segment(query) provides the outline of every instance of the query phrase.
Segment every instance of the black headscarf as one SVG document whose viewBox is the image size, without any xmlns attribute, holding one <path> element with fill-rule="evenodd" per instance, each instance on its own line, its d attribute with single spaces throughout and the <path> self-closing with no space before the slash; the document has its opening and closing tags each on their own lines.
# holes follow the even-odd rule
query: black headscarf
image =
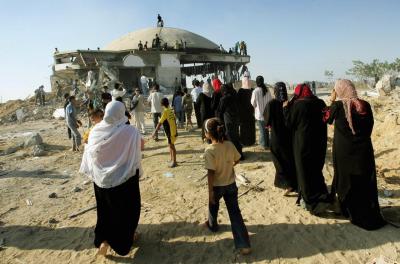
<svg viewBox="0 0 400 264">
<path fill-rule="evenodd" d="M 265 96 L 268 90 L 267 89 L 266 85 L 265 85 L 263 76 L 257 76 L 256 81 L 257 88 L 258 87 L 262 88 L 263 96 Z"/>
<path fill-rule="evenodd" d="M 288 100 L 288 96 L 286 87 L 285 83 L 281 82 L 277 82 L 274 87 L 274 93 L 275 97 L 278 101 L 283 102 Z"/>
</svg>

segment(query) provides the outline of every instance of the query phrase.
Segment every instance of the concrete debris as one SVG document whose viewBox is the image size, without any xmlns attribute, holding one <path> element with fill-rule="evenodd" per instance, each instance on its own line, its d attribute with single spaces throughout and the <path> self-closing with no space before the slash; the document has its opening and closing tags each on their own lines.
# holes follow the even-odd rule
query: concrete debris
<svg viewBox="0 0 400 264">
<path fill-rule="evenodd" d="M 43 146 L 44 145 L 35 145 L 33 148 L 32 152 L 32 156 L 37 157 L 45 156 L 46 154 L 46 152 Z"/>
<path fill-rule="evenodd" d="M 50 224 L 56 224 L 60 222 L 54 218 L 50 218 L 48 222 Z"/>
<path fill-rule="evenodd" d="M 32 206 L 33 205 L 32 200 L 28 199 L 25 200 L 25 201 L 28 206 Z"/>
<path fill-rule="evenodd" d="M 20 149 L 17 147 L 10 147 L 6 148 L 6 149 L 2 151 L 1 155 L 9 155 L 18 151 Z"/>
<path fill-rule="evenodd" d="M 73 192 L 81 192 L 82 190 L 83 189 L 77 186 L 75 188 L 74 186 Z"/>
<path fill-rule="evenodd" d="M 398 73 L 389 73 L 391 74 L 386 74 L 377 82 L 375 87 L 378 92 L 381 96 L 385 96 L 390 94 L 396 87 L 400 87 L 400 74 Z"/>
<path fill-rule="evenodd" d="M 24 147 L 29 147 L 37 145 L 41 145 L 43 142 L 42 138 L 39 133 L 33 133 L 26 137 L 26 138 L 24 142 Z"/>
<path fill-rule="evenodd" d="M 52 116 L 56 119 L 64 119 L 65 117 L 65 112 L 63 108 L 59 108 L 54 111 Z"/>
<path fill-rule="evenodd" d="M 56 193 L 54 192 L 48 195 L 50 196 L 47 197 L 52 198 L 57 198 L 58 197 Z"/>
<path fill-rule="evenodd" d="M 20 109 L 16 110 L 16 117 L 19 122 L 22 122 L 24 120 L 25 116 L 23 109 Z"/>
<path fill-rule="evenodd" d="M 381 255 L 377 258 L 375 258 L 366 264 L 396 264 L 397 262 L 391 259 Z"/>
</svg>

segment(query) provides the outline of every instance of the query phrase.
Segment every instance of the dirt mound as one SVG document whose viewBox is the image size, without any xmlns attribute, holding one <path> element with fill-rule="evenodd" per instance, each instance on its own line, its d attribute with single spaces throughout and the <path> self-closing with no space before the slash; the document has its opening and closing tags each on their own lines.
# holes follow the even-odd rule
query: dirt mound
<svg viewBox="0 0 400 264">
<path fill-rule="evenodd" d="M 28 121 L 42 119 L 51 119 L 53 113 L 56 108 L 62 107 L 62 103 L 54 100 L 51 95 L 46 95 L 48 98 L 46 102 L 45 106 L 40 106 L 35 104 L 35 98 L 33 97 L 28 98 L 25 100 L 12 100 L 5 102 L 7 103 L 0 104 L 0 124 L 5 124 L 14 122 L 19 121 Z M 17 111 L 20 111 L 20 115 L 18 119 L 17 115 Z"/>
</svg>

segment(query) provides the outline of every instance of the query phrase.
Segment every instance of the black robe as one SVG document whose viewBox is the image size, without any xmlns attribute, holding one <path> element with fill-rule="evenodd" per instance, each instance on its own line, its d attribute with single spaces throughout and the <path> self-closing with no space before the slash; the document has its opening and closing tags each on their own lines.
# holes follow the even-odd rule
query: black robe
<svg viewBox="0 0 400 264">
<path fill-rule="evenodd" d="M 222 97 L 222 95 L 221 91 L 217 92 L 214 92 L 212 95 L 212 100 L 211 104 L 212 112 L 213 110 L 215 116 L 218 117 L 218 109 L 220 101 Z"/>
<path fill-rule="evenodd" d="M 107 241 L 111 248 L 119 255 L 127 255 L 132 247 L 134 235 L 139 222 L 141 206 L 141 201 L 139 185 L 139 172 L 137 171 L 135 176 L 131 177 L 128 181 L 118 186 L 111 188 L 101 188 L 94 184 L 94 189 L 97 207 L 97 221 L 95 229 L 94 245 L 99 248 L 102 242 Z"/>
<path fill-rule="evenodd" d="M 352 115 L 353 124 L 356 134 L 353 135 L 346 118 L 342 101 L 337 101 L 332 103 L 329 110 L 329 117 L 326 121 L 330 124 L 334 123 L 333 156 L 334 176 L 331 195 L 337 194 L 343 214 L 351 219 L 352 223 L 362 228 L 369 230 L 373 230 L 381 227 L 386 224 L 381 215 L 378 199 L 376 172 L 374 154 L 371 137 L 374 121 L 370 105 L 364 101 L 366 108 L 365 114 L 361 115 L 353 110 Z"/>
<path fill-rule="evenodd" d="M 307 210 L 313 211 L 320 202 L 327 202 L 329 197 L 327 188 L 322 171 L 325 161 L 327 142 L 327 127 L 323 119 L 323 111 L 326 106 L 323 100 L 313 96 L 296 100 L 290 107 L 284 107 L 284 113 L 286 124 L 292 132 L 293 148 L 298 186 L 299 196 L 304 200 Z"/>
<path fill-rule="evenodd" d="M 276 171 L 274 185 L 277 187 L 285 189 L 292 188 L 293 190 L 297 190 L 297 184 L 296 171 L 293 152 L 291 131 L 286 126 L 283 111 L 282 103 L 276 99 L 272 99 L 268 104 L 264 113 L 264 119 L 267 126 L 271 126 L 271 134 L 270 147 L 273 161 Z"/>
<path fill-rule="evenodd" d="M 200 93 L 196 101 L 197 106 L 198 104 L 200 115 L 201 125 L 208 119 L 214 116 L 213 112 L 211 108 L 211 97 L 208 96 L 203 93 Z"/>
<path fill-rule="evenodd" d="M 198 106 L 199 112 L 199 116 L 200 120 L 199 120 L 202 130 L 202 139 L 204 139 L 205 138 L 204 123 L 207 119 L 211 118 L 214 116 L 213 113 L 211 106 L 211 97 L 208 96 L 203 93 L 200 93 L 196 101 L 196 105 Z"/>
<path fill-rule="evenodd" d="M 251 104 L 251 98 L 253 89 L 244 89 L 242 88 L 238 90 L 237 96 L 239 108 L 239 136 L 241 144 L 245 146 L 250 146 L 255 144 L 256 138 L 255 120 L 254 115 L 254 108 Z"/>
<path fill-rule="evenodd" d="M 238 151 L 241 155 L 243 160 L 242 146 L 239 140 L 238 107 L 237 97 L 236 93 L 232 94 L 227 94 L 222 97 L 219 104 L 217 111 L 218 116 L 224 123 L 226 129 L 226 133 L 227 137 L 235 146 Z"/>
</svg>

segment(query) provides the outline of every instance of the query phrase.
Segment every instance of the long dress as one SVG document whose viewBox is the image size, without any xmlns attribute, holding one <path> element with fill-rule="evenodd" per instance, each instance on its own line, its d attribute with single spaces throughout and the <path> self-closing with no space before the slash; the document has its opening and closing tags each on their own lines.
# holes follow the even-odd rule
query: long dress
<svg viewBox="0 0 400 264">
<path fill-rule="evenodd" d="M 227 137 L 235 146 L 237 150 L 241 155 L 242 159 L 244 158 L 242 150 L 242 146 L 239 140 L 239 134 L 238 115 L 238 111 L 237 94 L 226 94 L 221 98 L 217 112 L 220 119 L 223 120 L 226 129 L 226 133 Z"/>
<path fill-rule="evenodd" d="M 305 203 L 306 209 L 313 213 L 319 203 L 328 201 L 329 197 L 327 188 L 322 171 L 325 161 L 327 142 L 327 127 L 323 120 L 323 111 L 326 105 L 322 100 L 313 96 L 296 100 L 290 107 L 284 107 L 284 113 L 286 124 L 292 132 L 293 138 L 293 149 L 298 185 L 299 198 L 301 197 Z"/>
<path fill-rule="evenodd" d="M 218 109 L 220 101 L 222 97 L 222 95 L 221 91 L 217 92 L 214 92 L 212 95 L 212 101 L 211 105 L 212 111 L 213 111 L 215 116 L 218 116 Z"/>
<path fill-rule="evenodd" d="M 205 121 L 210 118 L 214 116 L 214 114 L 211 107 L 211 97 L 208 96 L 203 93 L 200 93 L 196 101 L 196 104 L 199 108 L 200 123 L 202 128 L 202 138 L 204 139 L 205 137 L 204 128 L 203 126 Z"/>
<path fill-rule="evenodd" d="M 363 102 L 366 106 L 366 113 L 362 115 L 353 110 L 352 115 L 353 125 L 357 134 L 353 135 L 346 118 L 342 101 L 336 101 L 330 106 L 329 115 L 327 122 L 331 124 L 334 122 L 333 157 L 334 175 L 331 195 L 337 194 L 342 211 L 345 216 L 349 217 L 352 223 L 362 228 L 369 230 L 374 230 L 380 228 L 386 223 L 383 219 L 379 208 L 374 152 L 370 136 L 372 132 L 374 121 L 370 105 L 364 101 Z"/>
<path fill-rule="evenodd" d="M 245 146 L 250 146 L 255 144 L 256 140 L 256 131 L 255 126 L 254 109 L 251 103 L 251 98 L 253 89 L 247 89 L 239 88 L 237 95 L 239 110 L 239 133 L 240 143 Z"/>
<path fill-rule="evenodd" d="M 293 190 L 297 190 L 297 184 L 296 171 L 293 152 L 291 131 L 286 127 L 283 112 L 282 102 L 281 102 L 275 98 L 268 103 L 266 111 L 264 113 L 265 124 L 271 127 L 271 134 L 270 147 L 272 155 L 272 158 L 276 171 L 274 183 L 276 187 L 285 189 L 292 188 Z"/>
<path fill-rule="evenodd" d="M 120 255 L 127 255 L 132 247 L 134 234 L 138 224 L 140 216 L 141 204 L 139 185 L 139 173 L 137 172 L 135 176 L 131 177 L 128 181 L 118 186 L 111 188 L 101 188 L 94 184 L 94 189 L 97 206 L 97 223 L 95 229 L 95 236 L 94 243 L 96 247 L 100 247 L 102 242 L 107 241 L 113 250 Z"/>
</svg>

